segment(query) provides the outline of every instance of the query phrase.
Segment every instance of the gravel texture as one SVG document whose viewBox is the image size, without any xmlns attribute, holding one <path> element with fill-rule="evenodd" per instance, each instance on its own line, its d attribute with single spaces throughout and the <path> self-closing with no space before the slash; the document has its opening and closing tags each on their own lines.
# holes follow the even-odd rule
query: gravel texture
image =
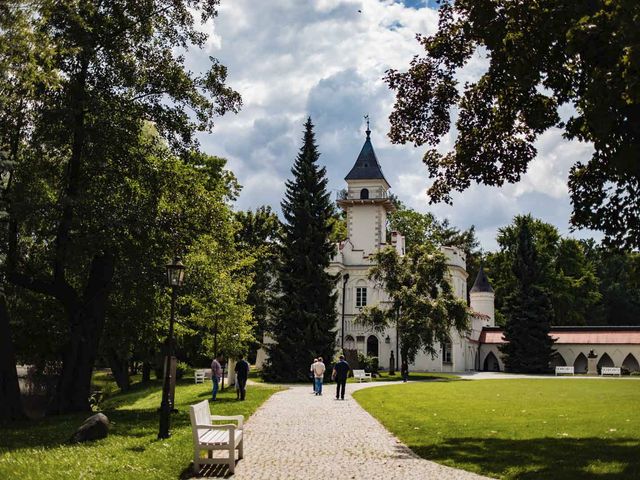
<svg viewBox="0 0 640 480">
<path fill-rule="evenodd" d="M 207 476 L 224 476 L 240 480 L 345 479 L 423 480 L 430 479 L 444 480 L 481 479 L 486 477 L 444 466 L 420 458 L 390 433 L 351 397 L 351 393 L 357 389 L 381 386 L 381 382 L 355 385 L 348 383 L 346 400 L 340 401 L 335 399 L 335 385 L 326 385 L 322 396 L 313 395 L 311 386 L 293 386 L 286 390 L 275 394 L 257 411 L 245 425 L 245 440 L 244 459 L 236 463 L 235 475 L 230 477 L 226 467 L 216 467 L 215 471 L 201 472 Z M 251 385 L 246 393 L 251 396 Z"/>
</svg>

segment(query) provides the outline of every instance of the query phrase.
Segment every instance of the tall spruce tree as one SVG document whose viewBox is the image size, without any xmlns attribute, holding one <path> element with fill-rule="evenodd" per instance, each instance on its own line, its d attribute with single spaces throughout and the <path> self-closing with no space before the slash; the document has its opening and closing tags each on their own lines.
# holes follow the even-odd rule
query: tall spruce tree
<svg viewBox="0 0 640 480">
<path fill-rule="evenodd" d="M 292 169 L 293 179 L 286 182 L 285 198 L 282 203 L 284 221 L 280 254 L 280 262 L 278 276 L 279 292 L 269 330 L 275 343 L 268 346 L 269 360 L 265 368 L 265 378 L 281 381 L 306 380 L 309 373 L 309 366 L 315 356 L 321 356 L 326 360 L 332 358 L 335 350 L 336 298 L 334 287 L 335 279 L 326 271 L 335 248 L 330 238 L 333 207 L 327 188 L 326 169 L 317 165 L 319 155 L 315 141 L 312 123 L 310 117 L 305 124 L 304 143 Z"/>
<path fill-rule="evenodd" d="M 516 218 L 517 242 L 514 254 L 513 271 L 515 278 L 515 289 L 505 300 L 504 310 L 507 319 L 504 334 L 506 343 L 500 347 L 504 357 L 505 367 L 508 372 L 535 373 L 547 371 L 553 350 L 553 340 L 549 335 L 553 310 L 549 293 L 542 285 L 542 271 L 538 260 L 532 232 L 532 217 L 528 215 Z"/>
</svg>

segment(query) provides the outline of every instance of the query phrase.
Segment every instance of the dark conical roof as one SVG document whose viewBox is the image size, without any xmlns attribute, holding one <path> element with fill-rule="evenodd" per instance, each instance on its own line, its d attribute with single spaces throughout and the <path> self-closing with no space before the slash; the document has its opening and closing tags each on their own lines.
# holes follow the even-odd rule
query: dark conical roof
<svg viewBox="0 0 640 480">
<path fill-rule="evenodd" d="M 373 148 L 370 138 L 370 131 L 368 128 L 366 132 L 367 136 L 365 142 L 359 155 L 353 167 L 344 180 L 358 180 L 381 179 L 388 183 L 382 171 Z"/>
<path fill-rule="evenodd" d="M 494 291 L 490 283 L 482 265 L 481 265 L 476 278 L 473 286 L 470 293 L 479 292 L 486 292 L 493 293 Z"/>
</svg>

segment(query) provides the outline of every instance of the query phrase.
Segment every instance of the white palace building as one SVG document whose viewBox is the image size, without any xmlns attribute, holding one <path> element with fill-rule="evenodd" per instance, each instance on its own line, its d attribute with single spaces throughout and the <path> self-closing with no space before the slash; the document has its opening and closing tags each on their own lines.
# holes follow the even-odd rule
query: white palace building
<svg viewBox="0 0 640 480">
<path fill-rule="evenodd" d="M 339 275 L 337 311 L 337 343 L 339 347 L 344 340 L 344 350 L 354 350 L 370 356 L 378 356 L 380 367 L 389 368 L 392 353 L 397 366 L 398 347 L 395 329 L 391 328 L 381 333 L 355 322 L 356 315 L 366 306 L 386 302 L 385 292 L 368 278 L 374 252 L 387 246 L 387 214 L 395 208 L 389 197 L 390 186 L 383 173 L 372 145 L 368 128 L 365 142 L 355 163 L 345 178 L 347 185 L 347 194 L 337 202 L 346 213 L 347 223 L 347 239 L 339 244 L 329 269 L 332 274 Z M 420 371 L 443 372 L 458 372 L 476 370 L 502 371 L 504 367 L 498 347 L 503 341 L 502 330 L 494 324 L 494 292 L 482 268 L 469 294 L 469 306 L 473 314 L 468 331 L 460 333 L 452 329 L 449 343 L 438 347 L 439 353 L 435 358 L 420 352 L 410 369 Z M 574 365 L 576 373 L 587 372 L 587 354 L 592 350 L 599 358 L 599 366 L 622 366 L 631 371 L 640 370 L 640 327 L 553 327 L 551 334 L 556 340 L 555 348 L 557 352 L 554 360 L 557 365 Z M 457 297 L 467 301 L 467 283 L 466 260 L 464 252 L 455 247 L 442 247 L 448 260 L 450 277 Z M 391 232 L 391 244 L 402 255 L 405 250 L 405 242 L 401 232 Z"/>
</svg>

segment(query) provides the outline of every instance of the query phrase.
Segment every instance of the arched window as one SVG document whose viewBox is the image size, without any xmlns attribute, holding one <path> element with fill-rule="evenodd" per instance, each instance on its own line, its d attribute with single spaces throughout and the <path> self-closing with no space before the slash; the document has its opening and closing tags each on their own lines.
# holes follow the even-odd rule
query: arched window
<svg viewBox="0 0 640 480">
<path fill-rule="evenodd" d="M 345 350 L 355 350 L 356 348 L 355 340 L 353 336 L 349 335 L 348 334 L 345 338 L 345 347 L 344 345 Z"/>
<path fill-rule="evenodd" d="M 369 356 L 378 357 L 379 352 L 378 348 L 379 344 L 378 338 L 374 335 L 370 335 L 367 340 L 367 355 Z"/>
<path fill-rule="evenodd" d="M 360 199 L 369 199 L 369 190 L 365 188 L 363 188 L 360 192 Z"/>
<path fill-rule="evenodd" d="M 575 373 L 586 373 L 588 364 L 586 356 L 582 353 L 580 353 L 574 362 L 574 369 Z"/>
<path fill-rule="evenodd" d="M 489 352 L 489 353 L 486 357 L 484 363 L 484 371 L 500 371 L 500 369 L 498 361 L 496 357 L 493 353 L 494 352 Z"/>
<path fill-rule="evenodd" d="M 629 372 L 633 372 L 640 371 L 640 365 L 638 361 L 634 356 L 633 354 L 629 353 L 622 363 L 622 367 L 627 369 Z"/>
</svg>

